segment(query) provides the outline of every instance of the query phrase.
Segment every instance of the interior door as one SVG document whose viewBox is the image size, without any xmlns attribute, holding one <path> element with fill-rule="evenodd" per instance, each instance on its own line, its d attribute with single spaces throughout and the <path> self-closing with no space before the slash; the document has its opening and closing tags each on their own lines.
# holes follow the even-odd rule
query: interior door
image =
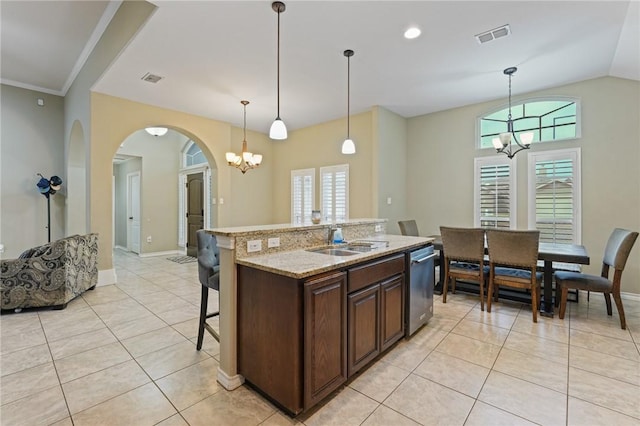
<svg viewBox="0 0 640 426">
<path fill-rule="evenodd" d="M 197 248 L 196 231 L 203 228 L 204 220 L 204 184 L 203 173 L 187 174 L 187 209 L 186 213 L 187 219 L 187 256 L 197 257 Z"/>
<path fill-rule="evenodd" d="M 140 226 L 141 222 L 140 211 L 140 172 L 127 175 L 127 188 L 128 192 L 127 205 L 128 218 L 127 223 L 127 235 L 128 249 L 135 253 L 140 253 Z"/>
</svg>

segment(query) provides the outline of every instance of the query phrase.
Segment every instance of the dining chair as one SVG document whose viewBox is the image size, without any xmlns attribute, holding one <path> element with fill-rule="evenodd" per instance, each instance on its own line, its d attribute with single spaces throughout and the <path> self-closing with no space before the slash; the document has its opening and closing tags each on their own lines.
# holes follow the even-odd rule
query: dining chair
<svg viewBox="0 0 640 426">
<path fill-rule="evenodd" d="M 442 287 L 443 303 L 446 303 L 446 300 L 449 282 L 452 282 L 452 292 L 455 292 L 456 279 L 475 282 L 479 283 L 479 292 L 481 308 L 484 312 L 484 287 L 489 269 L 484 266 L 484 239 L 485 231 L 481 228 L 458 228 L 441 226 L 440 231 L 443 245 L 444 265 L 444 283 Z"/>
<path fill-rule="evenodd" d="M 564 319 L 566 308 L 568 288 L 603 293 L 607 308 L 607 315 L 612 316 L 611 296 L 612 294 L 618 310 L 622 330 L 627 328 L 620 292 L 621 277 L 629 255 L 638 236 L 638 232 L 615 228 L 609 238 L 604 252 L 602 268 L 600 276 L 568 271 L 555 271 L 556 284 L 561 290 L 561 297 L 559 318 Z M 611 266 L 614 270 L 613 280 L 608 279 Z"/>
<path fill-rule="evenodd" d="M 530 290 L 532 304 L 533 322 L 536 323 L 540 297 L 539 291 L 543 276 L 543 272 L 536 272 L 537 266 L 539 238 L 539 231 L 533 230 L 528 231 L 502 230 L 491 229 L 486 231 L 489 256 L 489 278 L 487 304 L 487 311 L 491 313 L 491 306 L 492 294 L 498 300 L 500 286 L 504 286 Z"/>
<path fill-rule="evenodd" d="M 415 220 L 405 220 L 401 221 L 397 221 L 402 235 L 407 236 L 419 236 L 417 225 Z"/>
<path fill-rule="evenodd" d="M 199 351 L 202 347 L 205 328 L 218 342 L 219 340 L 219 334 L 205 320 L 219 315 L 219 311 L 208 313 L 208 301 L 209 289 L 219 291 L 219 251 L 215 235 L 209 233 L 202 229 L 196 231 L 197 243 L 198 274 L 201 285 L 201 302 L 197 343 L 196 347 Z"/>
</svg>

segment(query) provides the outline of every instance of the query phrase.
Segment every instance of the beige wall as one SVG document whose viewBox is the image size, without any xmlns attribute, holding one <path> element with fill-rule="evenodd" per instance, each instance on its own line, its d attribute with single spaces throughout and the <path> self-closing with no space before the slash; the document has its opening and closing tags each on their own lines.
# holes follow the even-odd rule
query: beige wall
<svg viewBox="0 0 640 426">
<path fill-rule="evenodd" d="M 47 243 L 47 200 L 37 189 L 36 184 L 39 178 L 35 173 L 40 173 L 47 178 L 58 174 L 64 181 L 62 190 L 51 197 L 51 239 L 55 240 L 65 235 L 64 208 L 68 182 L 64 167 L 63 119 L 64 115 L 64 99 L 61 97 L 9 86 L 1 85 L 0 164 L 0 201 L 1 209 L 0 242 L 6 246 L 2 258 L 14 258 L 28 248 Z M 38 97 L 44 100 L 44 107 L 37 106 Z"/>
<path fill-rule="evenodd" d="M 356 146 L 356 155 L 341 155 L 341 146 L 346 136 L 346 118 L 332 121 L 289 132 L 288 140 L 272 142 L 274 160 L 273 183 L 273 218 L 275 223 L 286 223 L 291 221 L 290 214 L 291 208 L 290 193 L 291 170 L 311 168 L 316 168 L 316 199 L 314 207 L 319 209 L 319 167 L 349 163 L 349 175 L 350 195 L 349 213 L 351 218 L 371 217 L 374 213 L 374 190 L 372 185 L 373 173 L 372 161 L 373 155 L 373 127 L 371 111 L 351 116 L 350 125 L 350 135 Z"/>
<path fill-rule="evenodd" d="M 92 93 L 91 160 L 90 166 L 91 174 L 90 202 L 91 220 L 91 231 L 110 236 L 100 239 L 100 270 L 112 268 L 111 243 L 111 197 L 104 197 L 99 194 L 111 194 L 112 159 L 120 144 L 133 133 L 150 125 L 161 125 L 175 130 L 193 139 L 200 147 L 207 158 L 212 168 L 217 168 L 217 195 L 225 201 L 217 204 L 218 226 L 230 226 L 240 220 L 258 223 L 269 223 L 271 216 L 270 209 L 259 210 L 250 198 L 255 194 L 271 194 L 271 167 L 266 165 L 247 173 L 244 177 L 252 178 L 251 185 L 247 185 L 236 169 L 226 166 L 225 153 L 230 150 L 239 151 L 239 140 L 232 140 L 232 127 L 227 123 L 155 107 L 97 93 Z M 272 156 L 264 139 L 255 135 L 255 146 L 251 140 L 248 145 L 265 156 L 265 161 Z"/>
<path fill-rule="evenodd" d="M 514 101 L 539 96 L 560 95 L 580 98 L 582 109 L 582 137 L 574 141 L 542 144 L 531 149 L 537 151 L 576 147 L 581 147 L 582 171 L 582 241 L 591 257 L 591 265 L 585 268 L 586 272 L 599 274 L 604 246 L 613 228 L 620 227 L 640 231 L 640 100 L 640 82 L 609 77 L 605 77 L 518 96 Z M 408 213 L 417 219 L 421 234 L 439 233 L 439 225 L 473 226 L 473 161 L 476 156 L 496 155 L 494 150 L 475 150 L 475 118 L 505 103 L 501 100 L 469 106 L 408 119 L 408 164 L 407 173 L 408 193 L 413 195 L 408 199 Z M 527 228 L 527 152 L 522 152 L 514 158 L 517 168 L 518 213 L 517 228 Z M 640 294 L 640 243 L 637 243 L 628 262 L 623 278 L 622 291 Z"/>
<path fill-rule="evenodd" d="M 373 173 L 374 203 L 375 210 L 371 216 L 388 219 L 387 232 L 394 234 L 401 234 L 397 222 L 401 220 L 407 219 L 407 143 L 407 119 L 400 116 L 381 107 L 373 107 L 373 114 L 374 132 L 373 130 L 374 146 Z M 390 197 L 391 204 L 388 203 Z"/>
</svg>

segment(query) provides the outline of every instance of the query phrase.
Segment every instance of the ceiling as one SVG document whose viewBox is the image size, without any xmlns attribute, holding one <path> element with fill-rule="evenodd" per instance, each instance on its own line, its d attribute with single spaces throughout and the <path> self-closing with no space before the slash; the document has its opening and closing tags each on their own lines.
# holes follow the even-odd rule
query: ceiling
<svg viewBox="0 0 640 426">
<path fill-rule="evenodd" d="M 406 117 L 507 97 L 508 81 L 502 70 L 512 65 L 520 68 L 513 78 L 513 95 L 608 75 L 640 81 L 640 0 L 622 1 L 288 1 L 281 17 L 281 116 L 290 131 L 347 115 L 347 59 L 342 55 L 345 48 L 356 51 L 351 60 L 351 114 L 379 105 Z M 252 102 L 247 108 L 247 128 L 266 133 L 276 114 L 276 48 L 277 14 L 272 10 L 270 1 L 151 1 L 158 8 L 92 89 L 98 92 L 227 122 L 242 126 L 242 99 Z M 1 82 L 64 96 L 82 64 L 118 7 L 120 1 L 0 1 L 1 26 Z M 508 23 L 512 35 L 480 45 L 473 36 Z M 412 24 L 422 28 L 422 36 L 413 40 L 403 39 L 403 31 Z M 147 72 L 164 77 L 156 84 L 141 80 Z"/>
</svg>

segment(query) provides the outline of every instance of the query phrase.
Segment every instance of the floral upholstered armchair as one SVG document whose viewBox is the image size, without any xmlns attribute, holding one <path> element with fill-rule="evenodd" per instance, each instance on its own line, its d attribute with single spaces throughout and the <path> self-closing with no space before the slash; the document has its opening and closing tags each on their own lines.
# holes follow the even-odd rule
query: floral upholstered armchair
<svg viewBox="0 0 640 426">
<path fill-rule="evenodd" d="M 1 260 L 1 310 L 49 306 L 60 309 L 64 309 L 69 301 L 89 289 L 93 289 L 97 283 L 98 271 L 97 266 L 98 244 L 98 233 L 83 235 L 76 235 L 64 238 L 39 247 L 30 249 L 21 254 L 19 259 Z"/>
</svg>

